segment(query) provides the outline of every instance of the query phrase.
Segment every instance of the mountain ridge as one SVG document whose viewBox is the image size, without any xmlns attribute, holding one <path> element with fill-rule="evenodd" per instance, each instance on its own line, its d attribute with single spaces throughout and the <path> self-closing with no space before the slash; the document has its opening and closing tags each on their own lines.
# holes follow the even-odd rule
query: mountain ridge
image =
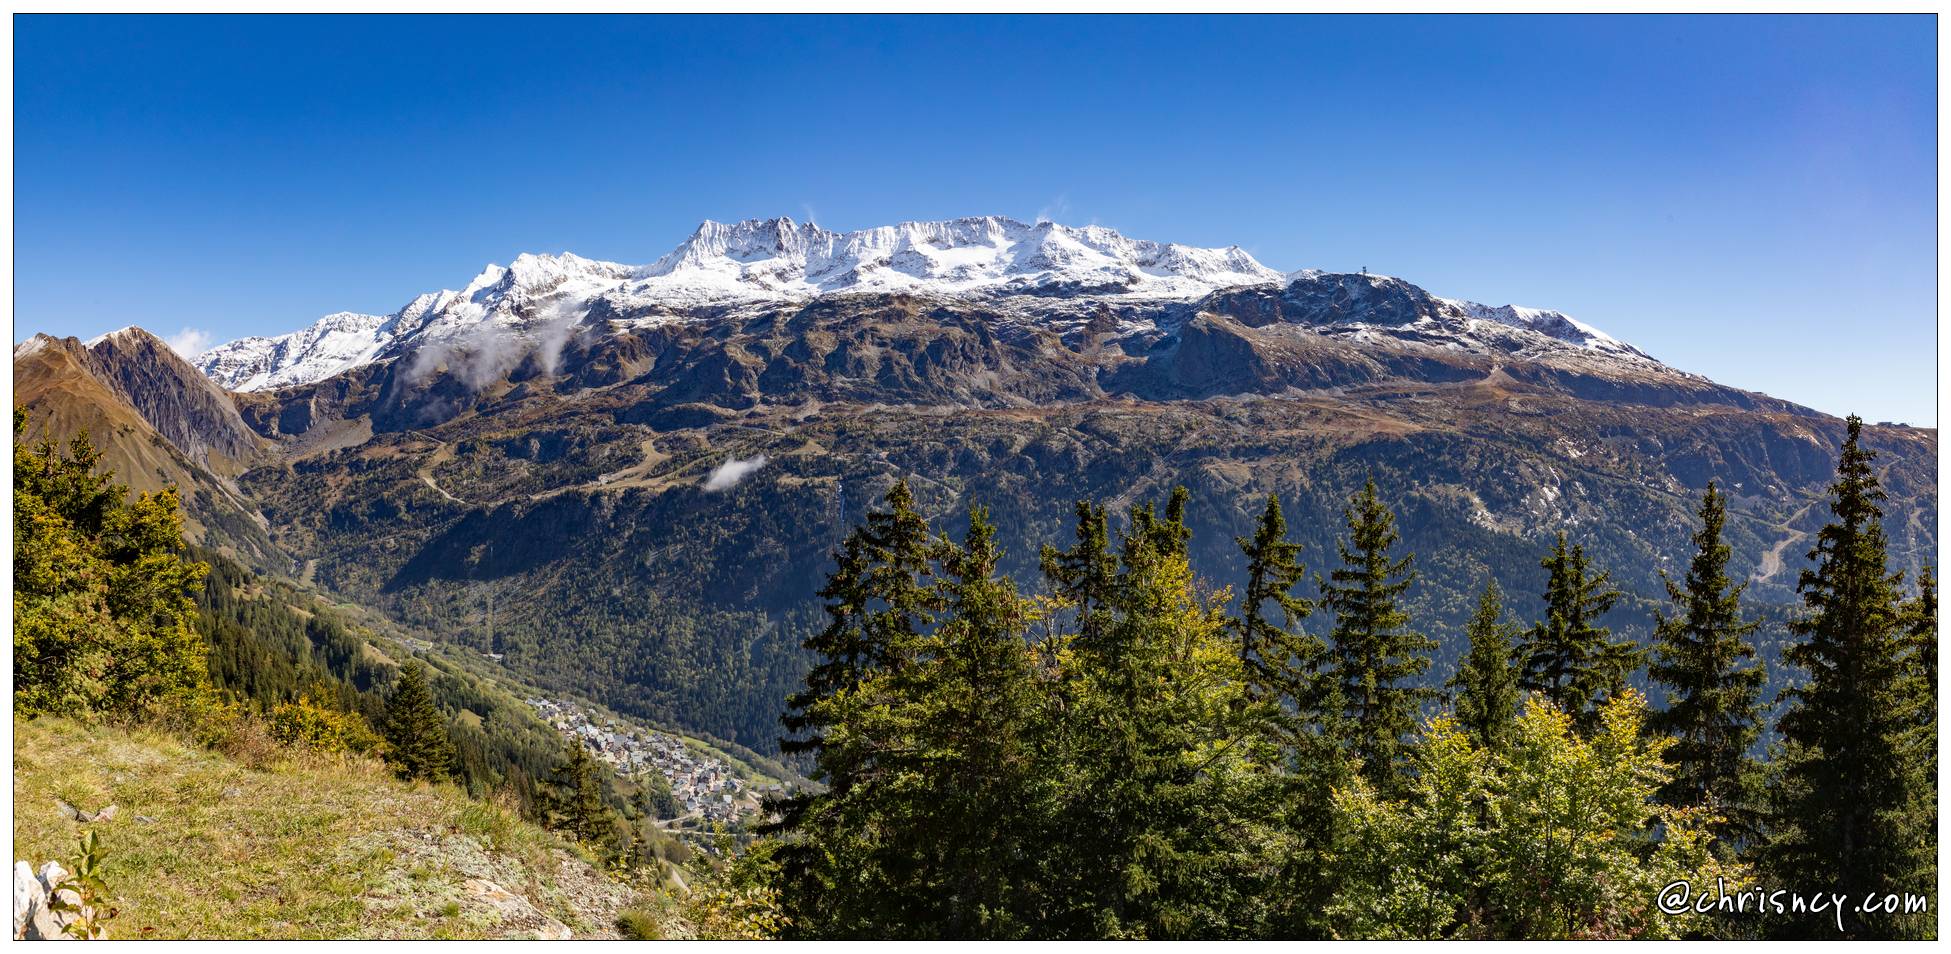
<svg viewBox="0 0 1951 954">
<path fill-rule="evenodd" d="M 1177 297 L 1064 281 L 971 295 L 860 286 L 858 270 L 813 272 L 853 283 L 830 292 L 642 303 L 620 292 L 648 269 L 564 256 L 528 256 L 484 269 L 460 289 L 419 296 L 392 316 L 337 315 L 316 338 L 359 360 L 310 381 L 225 394 L 261 449 L 236 477 L 237 495 L 280 559 L 265 562 L 436 640 L 485 654 L 536 685 L 771 752 L 780 700 L 803 675 L 802 644 L 832 548 L 896 479 L 910 481 L 923 512 L 952 534 L 971 504 L 991 508 L 1008 574 L 1035 580 L 1039 547 L 1064 542 L 1076 500 L 1101 500 L 1117 511 L 1190 487 L 1195 571 L 1219 583 L 1238 578 L 1237 536 L 1251 534 L 1256 502 L 1278 491 L 1308 567 L 1331 567 L 1347 497 L 1374 478 L 1423 574 L 1405 597 L 1417 623 L 1440 640 L 1434 679 L 1446 674 L 1485 576 L 1497 579 L 1520 618 L 1537 611 L 1538 563 L 1562 529 L 1628 594 L 1606 623 L 1641 640 L 1664 593 L 1659 573 L 1686 557 L 1701 490 L 1712 480 L 1728 495 L 1728 537 L 1757 617 L 1778 621 L 1793 611 L 1800 550 L 1832 473 L 1844 422 L 1802 406 L 1679 371 L 1561 313 L 1449 300 L 1393 276 L 1302 271 Z M 1893 570 L 1916 570 L 1935 552 L 1935 429 L 1865 428 L 1885 485 Z M 85 371 L 63 373 L 76 389 L 27 395 L 56 409 L 100 404 L 148 434 L 174 423 L 211 385 L 158 351 L 108 348 L 176 371 L 122 376 L 141 383 L 132 401 Z M 780 248 L 841 248 L 839 238 L 783 223 L 701 241 L 704 251 L 777 278 Z M 16 381 L 38 380 L 50 350 L 46 342 L 16 353 Z M 189 459 L 159 435 L 141 446 Z"/>
<path fill-rule="evenodd" d="M 1645 354 L 1559 312 L 1437 298 L 1399 279 L 1376 275 L 1336 275 L 1308 268 L 1284 274 L 1266 267 L 1236 245 L 1221 250 L 1129 239 L 1114 230 L 984 216 L 932 222 L 910 222 L 842 234 L 784 217 L 731 223 L 705 222 L 675 249 L 648 265 L 632 266 L 573 255 L 520 254 L 507 266 L 489 265 L 462 288 L 422 294 L 389 316 L 339 311 L 286 335 L 249 337 L 218 345 L 196 358 L 197 368 L 230 390 L 255 391 L 312 383 L 346 370 L 432 345 L 486 348 L 489 337 L 526 338 L 554 351 L 569 334 L 598 334 L 672 320 L 708 320 L 744 308 L 849 294 L 898 294 L 951 299 L 1105 299 L 1115 302 L 1190 303 L 1233 289 L 1262 286 L 1288 288 L 1332 280 L 1353 297 L 1377 288 L 1384 297 L 1410 288 L 1433 308 L 1448 308 L 1475 319 L 1527 330 L 1576 346 L 1651 361 Z M 1042 311 L 1033 300 L 1014 307 L 1027 315 Z"/>
</svg>

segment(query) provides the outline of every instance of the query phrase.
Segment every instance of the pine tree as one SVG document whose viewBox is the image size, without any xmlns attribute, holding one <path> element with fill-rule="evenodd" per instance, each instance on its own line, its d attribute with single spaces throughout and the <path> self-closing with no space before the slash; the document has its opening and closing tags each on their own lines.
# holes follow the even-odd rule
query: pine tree
<svg viewBox="0 0 1951 954">
<path fill-rule="evenodd" d="M 604 786 L 599 765 L 579 740 L 573 740 L 564 758 L 554 769 L 548 794 L 547 819 L 550 827 L 571 834 L 577 841 L 589 844 L 601 844 L 613 831 L 610 812 L 604 801 Z"/>
<path fill-rule="evenodd" d="M 1517 713 L 1519 698 L 1512 656 L 1517 627 L 1505 619 L 1501 591 L 1494 578 L 1487 578 L 1475 613 L 1466 628 L 1470 649 L 1446 688 L 1451 691 L 1457 725 L 1474 746 L 1492 752 L 1502 751 Z"/>
<path fill-rule="evenodd" d="M 1871 466 L 1875 454 L 1860 446 L 1861 420 L 1851 415 L 1831 490 L 1831 522 L 1820 530 L 1798 583 L 1806 614 L 1790 622 L 1790 632 L 1801 639 L 1785 649 L 1784 659 L 1806 673 L 1806 680 L 1785 692 L 1790 705 L 1777 724 L 1785 744 L 1766 860 L 1772 876 L 1785 885 L 1817 885 L 1858 898 L 1919 889 L 1905 879 L 1921 867 L 1916 852 L 1935 837 L 1915 830 L 1916 816 L 1907 810 L 1916 793 L 1914 766 L 1907 765 L 1904 737 L 1909 726 L 1901 689 L 1904 667 L 1898 574 L 1889 574 L 1880 505 L 1884 497 Z M 1842 936 L 1855 938 L 1887 938 L 1906 934 L 1901 915 L 1861 914 L 1845 922 Z M 1825 915 L 1781 922 L 1792 936 L 1836 936 L 1835 920 Z"/>
<path fill-rule="evenodd" d="M 1658 616 L 1649 679 L 1669 687 L 1665 709 L 1651 714 L 1649 730 L 1676 738 L 1666 755 L 1674 773 L 1660 794 L 1664 802 L 1678 806 L 1707 806 L 1723 818 L 1713 829 L 1718 842 L 1728 849 L 1742 844 L 1753 831 L 1755 770 L 1747 754 L 1759 733 L 1759 694 L 1765 676 L 1760 666 L 1746 664 L 1756 653 L 1746 637 L 1758 627 L 1741 619 L 1740 596 L 1745 585 L 1732 583 L 1726 572 L 1732 549 L 1721 539 L 1725 521 L 1725 500 L 1710 481 L 1700 507 L 1701 528 L 1693 538 L 1697 550 L 1682 584 L 1666 579 L 1666 588 L 1676 610 L 1673 616 Z"/>
<path fill-rule="evenodd" d="M 1041 551 L 1041 566 L 1054 594 L 1075 607 L 1078 640 L 1087 646 L 1099 642 L 1109 624 L 1118 570 L 1117 558 L 1111 551 L 1107 517 L 1104 506 L 1081 500 L 1076 503 L 1077 520 L 1074 545 L 1068 550 L 1059 550 L 1046 544 Z"/>
<path fill-rule="evenodd" d="M 1408 629 L 1409 617 L 1400 607 L 1400 597 L 1414 581 L 1413 554 L 1395 560 L 1388 551 L 1399 541 L 1392 514 L 1381 502 L 1370 479 L 1346 511 L 1349 539 L 1338 544 L 1342 565 L 1320 583 L 1322 605 L 1336 615 L 1332 638 L 1335 671 L 1346 710 L 1351 755 L 1359 762 L 1363 776 L 1380 792 L 1393 795 L 1402 789 L 1405 754 L 1403 739 L 1413 731 L 1421 703 L 1435 694 L 1413 682 L 1429 668 L 1435 641 Z"/>
<path fill-rule="evenodd" d="M 1582 732 L 1596 731 L 1600 705 L 1626 687 L 1629 676 L 1639 665 L 1644 652 L 1630 641 L 1611 641 L 1609 629 L 1597 625 L 1597 620 L 1615 605 L 1622 595 L 1609 586 L 1609 572 L 1592 575 L 1582 546 L 1568 547 L 1564 532 L 1559 532 L 1553 552 L 1540 563 L 1548 573 L 1545 619 L 1524 634 L 1519 643 L 1519 689 L 1536 694 L 1572 717 Z"/>
<path fill-rule="evenodd" d="M 1237 617 L 1231 621 L 1246 678 L 1245 701 L 1265 709 L 1266 730 L 1283 769 L 1275 789 L 1292 843 L 1276 880 L 1274 909 L 1269 915 L 1271 934 L 1290 937 L 1323 937 L 1327 933 L 1320 916 L 1336 889 L 1334 791 L 1348 782 L 1337 729 L 1344 708 L 1330 668 L 1329 648 L 1321 638 L 1296 629 L 1313 610 L 1313 602 L 1292 592 L 1307 576 L 1298 558 L 1301 547 L 1289 540 L 1278 494 L 1270 494 L 1253 537 L 1235 539 L 1247 561 L 1247 578 Z M 1269 603 L 1279 611 L 1279 621 L 1268 618 Z"/>
<path fill-rule="evenodd" d="M 418 661 L 411 661 L 400 669 L 396 686 L 387 703 L 384 733 L 387 744 L 387 757 L 402 778 L 440 782 L 448 777 L 454 760 L 454 752 L 446 722 L 434 704 L 427 680 L 426 666 Z"/>
<path fill-rule="evenodd" d="M 805 688 L 788 699 L 784 725 L 793 735 L 781 741 L 782 752 L 810 752 L 820 757 L 826 749 L 820 704 L 856 687 L 871 673 L 902 668 L 910 664 L 939 604 L 932 578 L 934 547 L 925 519 L 914 509 L 914 499 L 906 481 L 899 481 L 884 497 L 889 509 L 869 513 L 865 524 L 852 531 L 835 557 L 837 569 L 817 595 L 826 602 L 827 625 L 804 644 L 818 659 L 805 678 Z M 852 782 L 847 764 L 830 760 L 819 766 L 827 785 L 843 787 Z"/>
<path fill-rule="evenodd" d="M 1320 639 L 1294 629 L 1314 610 L 1314 603 L 1292 592 L 1307 576 L 1298 558 L 1301 546 L 1288 540 L 1278 494 L 1270 493 L 1253 538 L 1235 538 L 1247 562 L 1247 578 L 1239 613 L 1232 626 L 1238 640 L 1241 661 L 1247 673 L 1248 698 L 1298 703 L 1311 693 L 1308 683 L 1326 660 L 1326 648 Z M 1269 602 L 1278 608 L 1281 619 L 1278 623 L 1265 616 Z"/>
</svg>

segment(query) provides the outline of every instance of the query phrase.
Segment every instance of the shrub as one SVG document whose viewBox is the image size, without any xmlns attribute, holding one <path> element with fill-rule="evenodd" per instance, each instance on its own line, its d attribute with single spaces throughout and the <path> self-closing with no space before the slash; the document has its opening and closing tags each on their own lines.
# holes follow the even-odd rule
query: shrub
<svg viewBox="0 0 1951 954">
<path fill-rule="evenodd" d="M 618 915 L 616 926 L 624 939 L 633 940 L 663 940 L 662 924 L 652 913 L 639 909 L 626 909 Z"/>
<path fill-rule="evenodd" d="M 328 754 L 361 753 L 373 750 L 378 742 L 377 737 L 358 715 L 339 711 L 314 704 L 309 698 L 302 696 L 297 702 L 278 705 L 269 713 L 268 728 L 270 736 L 279 743 Z"/>
<path fill-rule="evenodd" d="M 101 465 L 101 456 L 83 432 L 63 447 L 48 438 L 31 445 L 25 442 L 26 412 L 16 407 L 14 451 L 14 712 L 29 717 L 42 712 L 139 714 L 155 704 L 170 704 L 204 691 L 205 645 L 189 623 L 195 612 L 192 598 L 208 570 L 206 565 L 186 559 L 178 499 L 174 488 L 132 497 Z"/>
</svg>

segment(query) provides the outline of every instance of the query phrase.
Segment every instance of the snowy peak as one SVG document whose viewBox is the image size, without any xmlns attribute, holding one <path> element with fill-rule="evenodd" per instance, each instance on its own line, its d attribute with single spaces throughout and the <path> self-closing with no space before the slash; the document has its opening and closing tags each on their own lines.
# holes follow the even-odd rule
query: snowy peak
<svg viewBox="0 0 1951 954">
<path fill-rule="evenodd" d="M 1453 332 L 1481 321 L 1625 358 L 1646 359 L 1631 347 L 1557 312 L 1441 299 L 1397 278 L 1303 270 L 1286 274 L 1267 268 L 1239 247 L 1207 248 L 1132 239 L 1108 228 L 982 216 L 892 225 L 844 233 L 783 217 L 727 223 L 706 221 L 674 249 L 648 265 L 634 266 L 562 254 L 521 254 L 506 266 L 489 264 L 462 287 L 421 294 L 390 315 L 340 312 L 283 336 L 245 338 L 208 350 L 195 365 L 224 388 L 249 392 L 308 383 L 366 364 L 407 354 L 504 353 L 503 339 L 556 351 L 572 336 L 647 323 L 702 320 L 725 309 L 852 293 L 900 293 L 966 299 L 1013 300 L 1029 312 L 1037 302 L 1085 296 L 1157 310 L 1187 304 L 1229 289 L 1257 288 L 1289 299 L 1303 324 L 1403 323 L 1436 318 Z"/>
<path fill-rule="evenodd" d="M 503 332 L 532 337 L 545 328 L 555 338 L 563 322 L 579 320 L 602 302 L 610 315 L 665 314 L 695 306 L 799 299 L 846 292 L 899 292 L 953 296 L 1095 294 L 1145 299 L 1190 300 L 1220 288 L 1280 281 L 1280 273 L 1263 266 L 1240 248 L 1208 249 L 1129 239 L 1109 228 L 1076 228 L 992 216 L 900 224 L 844 234 L 785 217 L 728 223 L 706 221 L 685 241 L 650 265 L 633 266 L 570 255 L 520 254 L 508 266 L 488 265 L 460 289 L 420 294 L 390 316 L 337 313 L 291 335 L 240 339 L 200 355 L 197 366 L 227 389 L 253 391 L 311 382 L 430 342 Z"/>
<path fill-rule="evenodd" d="M 194 361 L 198 369 L 225 388 L 236 391 L 262 390 L 320 380 L 376 358 L 387 336 L 381 334 L 393 317 L 340 311 L 323 317 L 307 328 L 277 337 L 251 337 L 233 341 L 205 352 Z"/>
<path fill-rule="evenodd" d="M 842 234 L 786 218 L 748 220 L 732 224 L 707 221 L 676 249 L 641 271 L 641 280 L 626 290 L 634 296 L 676 295 L 715 298 L 806 296 L 844 292 L 911 292 L 945 294 L 1057 294 L 1081 292 L 1189 299 L 1222 287 L 1276 281 L 1280 276 L 1238 248 L 1206 249 L 1129 239 L 1103 227 L 1072 228 L 1048 222 L 1029 224 L 1003 217 L 987 216 L 932 222 L 913 222 Z"/>
<path fill-rule="evenodd" d="M 1513 305 L 1489 306 L 1474 302 L 1444 299 L 1445 303 L 1458 307 L 1471 319 L 1489 321 L 1536 332 L 1587 349 L 1620 355 L 1648 358 L 1644 353 L 1598 329 L 1556 311 Z"/>
</svg>

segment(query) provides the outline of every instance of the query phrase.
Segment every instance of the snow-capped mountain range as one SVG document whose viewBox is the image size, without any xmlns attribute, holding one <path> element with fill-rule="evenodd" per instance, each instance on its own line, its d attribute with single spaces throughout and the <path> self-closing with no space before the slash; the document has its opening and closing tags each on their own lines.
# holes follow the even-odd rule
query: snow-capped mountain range
<svg viewBox="0 0 1951 954">
<path fill-rule="evenodd" d="M 247 337 L 212 348 L 195 359 L 196 366 L 224 388 L 256 391 L 314 382 L 367 363 L 402 356 L 433 343 L 454 343 L 502 334 L 560 342 L 565 329 L 597 313 L 615 325 L 691 319 L 730 307 L 768 304 L 850 293 L 902 293 L 959 298 L 1086 298 L 1131 302 L 1191 303 L 1218 290 L 1317 279 L 1324 274 L 1310 269 L 1286 274 L 1264 266 L 1239 247 L 1213 249 L 1130 239 L 1109 228 L 1068 226 L 991 216 L 902 224 L 842 234 L 782 217 L 729 224 L 707 221 L 674 250 L 646 266 L 632 266 L 575 256 L 522 254 L 506 267 L 491 264 L 463 288 L 422 294 L 389 316 L 336 312 L 301 330 L 276 337 Z M 1638 351 L 1559 312 L 1438 299 L 1469 318 L 1533 332 L 1579 348 L 1644 359 Z M 1388 280 L 1363 274 L 1361 284 Z"/>
</svg>

